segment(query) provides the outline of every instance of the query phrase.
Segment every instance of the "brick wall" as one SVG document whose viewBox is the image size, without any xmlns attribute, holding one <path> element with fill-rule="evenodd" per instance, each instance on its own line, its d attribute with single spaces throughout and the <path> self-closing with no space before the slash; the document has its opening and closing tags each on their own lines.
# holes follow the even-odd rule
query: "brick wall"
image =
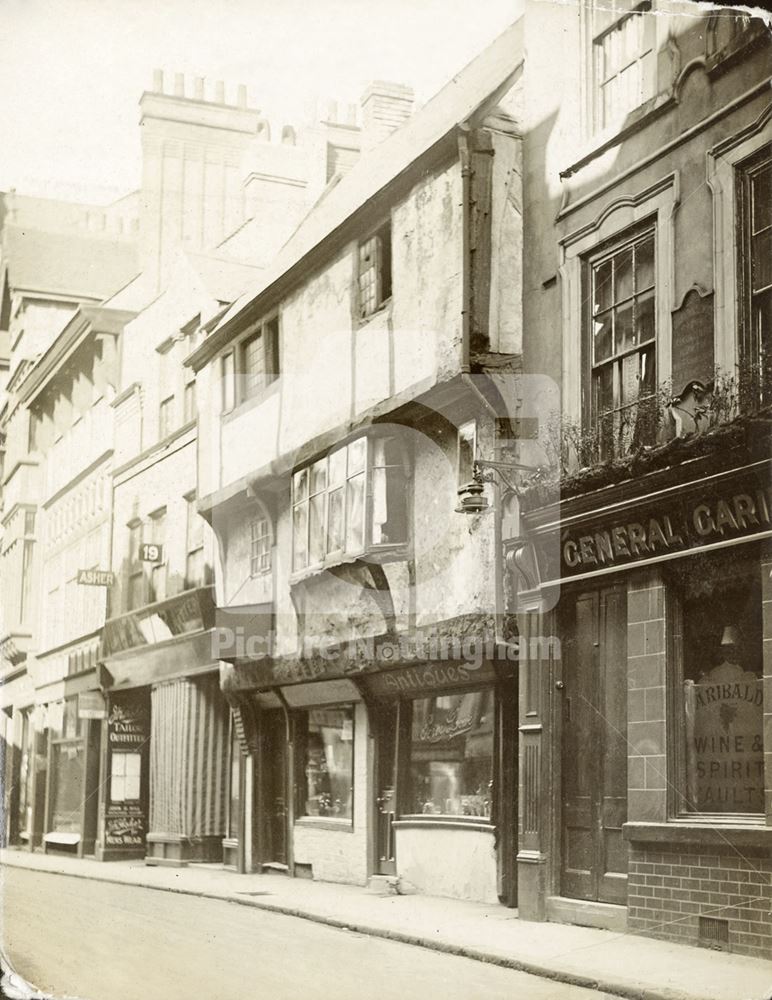
<svg viewBox="0 0 772 1000">
<path fill-rule="evenodd" d="M 630 851 L 628 911 L 628 931 L 694 944 L 708 943 L 699 939 L 699 915 L 729 921 L 729 949 L 734 952 L 770 959 L 772 955 L 772 859 L 768 849 L 727 850 L 717 854 L 715 847 L 681 846 L 647 848 L 639 845 Z"/>
<path fill-rule="evenodd" d="M 667 817 L 667 784 L 665 708 L 666 698 L 665 588 L 658 574 L 651 570 L 632 577 L 628 585 L 628 820 L 639 822 L 664 822 Z"/>
</svg>

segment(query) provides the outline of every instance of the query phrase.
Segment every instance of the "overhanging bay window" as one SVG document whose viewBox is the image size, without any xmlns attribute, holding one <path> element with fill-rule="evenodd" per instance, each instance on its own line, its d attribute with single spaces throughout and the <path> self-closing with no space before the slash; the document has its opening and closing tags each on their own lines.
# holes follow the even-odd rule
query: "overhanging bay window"
<svg viewBox="0 0 772 1000">
<path fill-rule="evenodd" d="M 648 228 L 590 262 L 590 336 L 589 353 L 592 399 L 591 425 L 598 430 L 600 459 L 621 455 L 640 446 L 654 443 L 658 417 L 656 365 L 655 280 L 655 236 L 653 228 Z"/>
<path fill-rule="evenodd" d="M 320 565 L 337 557 L 355 555 L 402 546 L 407 542 L 407 477 L 403 444 L 392 434 L 358 438 L 331 452 L 311 465 L 297 471 L 293 478 L 293 569 L 297 571 Z"/>
</svg>

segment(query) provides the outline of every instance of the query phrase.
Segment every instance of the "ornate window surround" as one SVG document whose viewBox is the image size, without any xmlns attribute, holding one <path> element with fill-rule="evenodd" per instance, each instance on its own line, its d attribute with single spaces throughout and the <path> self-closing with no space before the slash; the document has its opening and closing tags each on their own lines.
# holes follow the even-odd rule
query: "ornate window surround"
<svg viewBox="0 0 772 1000">
<path fill-rule="evenodd" d="M 772 141 L 772 104 L 768 104 L 750 125 L 738 133 L 723 140 L 708 150 L 706 175 L 713 197 L 713 212 L 714 230 L 713 253 L 715 297 L 715 365 L 728 372 L 734 372 L 739 361 L 738 348 L 738 238 L 736 211 L 736 188 L 737 166 Z"/>
</svg>

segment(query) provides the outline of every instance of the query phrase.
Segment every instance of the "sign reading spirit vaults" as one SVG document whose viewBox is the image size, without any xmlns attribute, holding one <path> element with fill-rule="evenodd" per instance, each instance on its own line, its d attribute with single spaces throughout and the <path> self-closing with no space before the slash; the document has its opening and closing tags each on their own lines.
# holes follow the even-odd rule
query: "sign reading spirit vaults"
<svg viewBox="0 0 772 1000">
<path fill-rule="evenodd" d="M 699 812 L 714 813 L 763 813 L 764 807 L 763 708 L 762 679 L 735 663 L 725 661 L 704 675 L 699 682 L 686 681 L 684 687 L 687 741 L 687 770 L 690 805 Z"/>
</svg>

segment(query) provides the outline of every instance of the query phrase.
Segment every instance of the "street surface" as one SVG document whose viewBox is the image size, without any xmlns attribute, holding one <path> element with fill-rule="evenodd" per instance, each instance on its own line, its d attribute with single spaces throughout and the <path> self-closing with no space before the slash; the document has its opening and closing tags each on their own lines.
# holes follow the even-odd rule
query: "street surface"
<svg viewBox="0 0 772 1000">
<path fill-rule="evenodd" d="M 3 875 L 3 948 L 19 974 L 43 991 L 90 1000 L 236 1000 L 241 997 L 270 1000 L 498 1000 L 600 1000 L 601 994 L 474 961 L 334 928 L 233 903 L 6 867 Z"/>
</svg>

